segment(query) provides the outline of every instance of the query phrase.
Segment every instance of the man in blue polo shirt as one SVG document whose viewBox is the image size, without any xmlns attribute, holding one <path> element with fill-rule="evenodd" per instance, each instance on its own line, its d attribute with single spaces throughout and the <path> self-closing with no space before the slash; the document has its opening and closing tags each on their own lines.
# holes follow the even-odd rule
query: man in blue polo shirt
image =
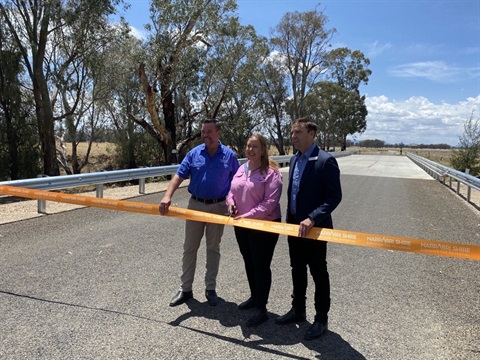
<svg viewBox="0 0 480 360">
<path fill-rule="evenodd" d="M 234 152 L 219 141 L 221 133 L 221 126 L 214 120 L 206 120 L 202 123 L 201 136 L 204 143 L 192 149 L 183 160 L 177 172 L 172 179 L 159 206 L 160 214 L 167 215 L 173 194 L 184 180 L 190 177 L 188 190 L 191 195 L 188 205 L 188 209 L 224 215 L 228 211 L 225 200 L 230 188 L 231 181 L 239 166 L 238 160 Z M 206 290 L 205 295 L 209 305 L 214 306 L 218 305 L 218 297 L 216 293 L 216 278 L 218 273 L 220 257 L 220 243 L 223 233 L 224 225 L 186 220 L 185 227 L 185 235 L 182 265 L 181 285 L 179 290 L 171 300 L 170 306 L 176 306 L 182 304 L 187 300 L 193 297 L 192 287 L 196 268 L 197 252 L 204 233 L 206 238 L 206 271 L 205 280 Z"/>
</svg>

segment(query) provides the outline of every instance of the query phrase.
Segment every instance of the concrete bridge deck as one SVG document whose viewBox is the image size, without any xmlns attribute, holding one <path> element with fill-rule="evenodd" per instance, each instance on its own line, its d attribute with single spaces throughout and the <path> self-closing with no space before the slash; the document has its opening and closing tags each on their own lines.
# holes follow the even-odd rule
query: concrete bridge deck
<svg viewBox="0 0 480 360">
<path fill-rule="evenodd" d="M 226 228 L 222 244 L 222 260 L 217 289 L 222 301 L 217 308 L 209 307 L 203 295 L 204 245 L 200 247 L 193 302 L 171 309 L 167 303 L 178 288 L 183 236 L 183 222 L 171 218 L 84 208 L 0 225 L 0 359 L 343 359 L 478 359 L 480 352 L 480 261 L 475 261 L 333 244 L 329 244 L 328 258 L 332 292 L 329 332 L 319 340 L 305 341 L 302 335 L 313 318 L 312 292 L 309 293 L 307 315 L 309 322 L 300 325 L 276 326 L 272 319 L 289 309 L 291 283 L 286 237 L 280 236 L 272 266 L 274 276 L 269 305 L 269 321 L 256 328 L 247 328 L 244 324 L 250 313 L 238 311 L 236 306 L 248 296 L 243 266 L 232 228 Z M 334 226 L 339 229 L 476 244 L 480 244 L 480 219 L 477 211 L 441 184 L 432 180 L 405 157 L 359 155 L 339 159 L 344 198 L 334 215 Z M 185 206 L 189 197 L 185 188 L 177 190 L 174 199 L 177 206 Z M 154 193 L 134 199 L 157 204 L 162 193 Z M 281 203 L 285 210 L 285 193 Z"/>
</svg>

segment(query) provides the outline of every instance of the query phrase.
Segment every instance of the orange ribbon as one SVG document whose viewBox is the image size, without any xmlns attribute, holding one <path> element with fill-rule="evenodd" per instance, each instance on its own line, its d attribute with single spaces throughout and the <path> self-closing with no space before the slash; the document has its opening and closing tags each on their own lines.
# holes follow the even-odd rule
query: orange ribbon
<svg viewBox="0 0 480 360">
<path fill-rule="evenodd" d="M 306 238 L 344 244 L 383 249 L 459 258 L 474 260 L 480 260 L 480 246 L 475 245 L 393 236 L 314 227 L 309 232 Z M 158 205 L 138 202 L 99 198 L 87 196 L 67 194 L 9 186 L 0 186 L 0 193 L 26 198 L 53 201 L 114 210 L 155 215 L 160 215 Z M 230 217 L 170 206 L 167 216 L 189 220 L 236 226 L 287 235 L 298 236 L 298 225 L 251 219 L 243 219 L 235 220 Z"/>
</svg>

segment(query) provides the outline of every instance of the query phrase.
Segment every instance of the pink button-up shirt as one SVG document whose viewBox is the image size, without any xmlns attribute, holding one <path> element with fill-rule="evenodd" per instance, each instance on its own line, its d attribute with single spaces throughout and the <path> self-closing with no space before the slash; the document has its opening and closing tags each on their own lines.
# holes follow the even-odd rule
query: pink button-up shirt
<svg viewBox="0 0 480 360">
<path fill-rule="evenodd" d="M 283 180 L 282 175 L 279 170 L 276 170 L 269 167 L 267 173 L 260 173 L 260 169 L 256 169 L 248 177 L 245 171 L 245 166 L 240 166 L 232 180 L 230 191 L 226 201 L 228 205 L 234 203 L 238 211 L 237 216 L 271 221 L 281 218 L 280 198 L 282 192 Z"/>
</svg>

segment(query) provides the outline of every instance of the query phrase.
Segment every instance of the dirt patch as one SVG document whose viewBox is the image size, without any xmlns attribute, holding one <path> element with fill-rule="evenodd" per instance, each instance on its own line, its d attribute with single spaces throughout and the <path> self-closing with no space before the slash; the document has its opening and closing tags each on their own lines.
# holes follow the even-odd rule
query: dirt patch
<svg viewBox="0 0 480 360">
<path fill-rule="evenodd" d="M 116 146 L 114 143 L 105 142 L 103 143 L 98 143 L 96 142 L 92 144 L 90 152 L 90 156 L 96 157 L 102 155 L 112 156 L 114 154 Z M 85 156 L 88 148 L 88 142 L 82 142 L 77 145 L 77 151 L 80 156 Z M 71 143 L 65 143 L 67 154 L 71 154 L 72 148 Z"/>
<path fill-rule="evenodd" d="M 88 164 L 82 169 L 82 173 L 88 173 L 102 171 L 108 171 L 115 170 L 115 153 L 116 145 L 113 143 L 100 143 L 94 142 L 91 146 L 89 155 Z M 82 142 L 77 145 L 77 154 L 80 162 L 84 161 L 88 148 L 88 142 Z M 65 153 L 68 161 L 71 162 L 72 144 L 70 143 L 65 143 Z M 61 175 L 65 175 L 65 171 L 61 168 Z"/>
<path fill-rule="evenodd" d="M 404 155 L 408 152 L 424 157 L 428 159 L 436 162 L 445 166 L 451 167 L 450 159 L 453 153 L 453 149 L 427 149 L 405 148 L 371 148 L 355 147 L 351 147 L 346 150 L 351 151 L 359 151 L 360 154 L 391 155 Z"/>
</svg>

